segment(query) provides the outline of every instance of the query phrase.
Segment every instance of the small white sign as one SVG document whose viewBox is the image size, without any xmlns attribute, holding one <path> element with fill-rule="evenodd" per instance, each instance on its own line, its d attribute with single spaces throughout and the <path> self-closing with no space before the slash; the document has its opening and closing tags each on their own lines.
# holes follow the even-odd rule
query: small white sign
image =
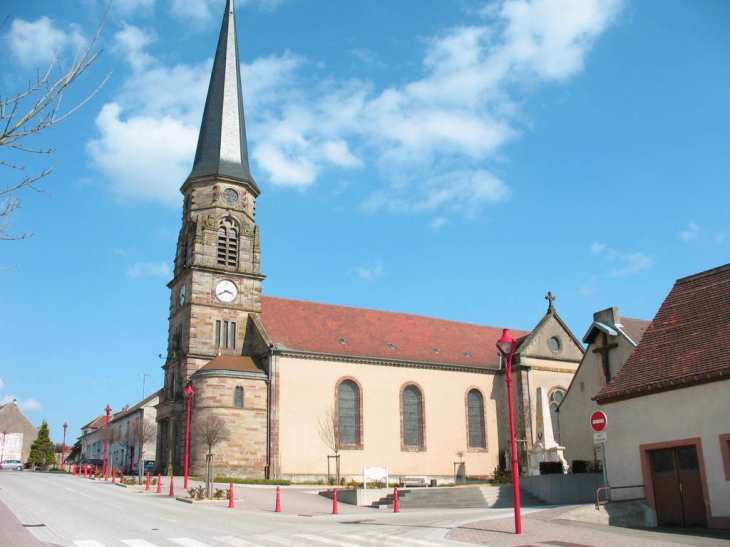
<svg viewBox="0 0 730 547">
<path fill-rule="evenodd" d="M 595 444 L 604 443 L 607 441 L 607 433 L 605 432 L 594 432 L 593 436 Z"/>
</svg>

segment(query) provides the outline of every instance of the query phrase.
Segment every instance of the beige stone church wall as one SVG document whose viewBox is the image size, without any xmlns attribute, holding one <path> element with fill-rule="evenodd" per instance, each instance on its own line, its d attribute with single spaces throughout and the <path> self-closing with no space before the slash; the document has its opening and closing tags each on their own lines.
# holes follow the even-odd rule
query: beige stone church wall
<svg viewBox="0 0 730 547">
<path fill-rule="evenodd" d="M 263 380 L 231 377 L 210 377 L 194 381 L 195 397 L 191 421 L 191 475 L 204 475 L 205 458 L 208 448 L 201 436 L 196 433 L 196 424 L 204 420 L 208 416 L 218 416 L 225 420 L 230 433 L 229 439 L 214 446 L 213 451 L 216 474 L 220 476 L 262 476 L 266 460 L 267 385 Z M 237 386 L 244 387 L 243 408 L 235 408 L 234 403 L 234 393 Z M 185 453 L 182 447 L 181 454 Z"/>
<path fill-rule="evenodd" d="M 280 452 L 278 464 L 282 476 L 307 475 L 323 475 L 327 473 L 327 455 L 332 453 L 318 435 L 318 421 L 335 401 L 335 385 L 344 377 L 355 379 L 361 387 L 363 449 L 341 449 L 341 474 L 359 478 L 364 467 L 376 466 L 387 467 L 391 476 L 416 475 L 452 477 L 458 452 L 463 450 L 467 474 L 483 476 L 492 474 L 499 461 L 496 402 L 493 387 L 495 376 L 489 374 L 463 373 L 424 369 L 290 358 L 278 358 L 280 385 Z M 400 394 L 404 384 L 415 383 L 423 393 L 425 432 L 425 449 L 421 451 L 402 451 L 401 446 Z M 487 450 L 468 451 L 466 393 L 473 388 L 481 389 L 484 398 Z"/>
<path fill-rule="evenodd" d="M 600 407 L 608 416 L 606 431 L 606 455 L 608 480 L 611 486 L 649 484 L 651 477 L 642 474 L 642 452 L 639 445 L 672 445 L 695 444 L 698 439 L 701 445 L 699 453 L 707 495 L 706 501 L 711 519 L 730 519 L 730 481 L 723 460 L 721 435 L 730 434 L 730 400 L 728 396 L 730 381 L 725 380 L 602 405 Z M 620 499 L 637 495 L 635 490 L 615 490 L 612 499 Z"/>
</svg>

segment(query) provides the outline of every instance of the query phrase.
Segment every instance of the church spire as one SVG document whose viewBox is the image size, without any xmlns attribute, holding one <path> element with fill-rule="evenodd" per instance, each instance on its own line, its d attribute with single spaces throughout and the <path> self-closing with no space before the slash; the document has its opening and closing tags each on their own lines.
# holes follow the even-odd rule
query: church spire
<svg viewBox="0 0 730 547">
<path fill-rule="evenodd" d="M 226 176 L 249 183 L 258 195 L 259 191 L 249 169 L 237 39 L 234 5 L 234 0 L 227 0 L 207 95 L 193 167 L 188 179 L 206 176 Z"/>
</svg>

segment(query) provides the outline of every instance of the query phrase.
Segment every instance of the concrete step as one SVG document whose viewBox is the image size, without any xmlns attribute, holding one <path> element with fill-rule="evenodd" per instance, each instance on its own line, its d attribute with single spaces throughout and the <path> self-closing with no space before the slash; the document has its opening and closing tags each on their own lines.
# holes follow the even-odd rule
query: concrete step
<svg viewBox="0 0 730 547">
<path fill-rule="evenodd" d="M 513 492 L 511 486 L 496 486 L 492 487 L 448 487 L 408 489 L 399 490 L 399 504 L 401 508 L 465 508 L 512 507 Z M 521 505 L 526 506 L 544 505 L 544 502 L 525 492 L 521 492 Z M 394 495 L 390 494 L 371 505 L 375 507 L 392 507 L 394 503 Z"/>
</svg>

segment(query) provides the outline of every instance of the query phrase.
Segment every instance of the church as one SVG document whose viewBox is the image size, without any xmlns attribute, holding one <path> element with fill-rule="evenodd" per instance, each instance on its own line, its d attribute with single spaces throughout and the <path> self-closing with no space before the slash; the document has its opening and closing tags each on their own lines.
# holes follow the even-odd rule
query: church
<svg viewBox="0 0 730 547">
<path fill-rule="evenodd" d="M 262 240 L 255 218 L 256 200 L 262 195 L 249 167 L 235 17 L 233 0 L 227 0 L 192 168 L 181 188 L 184 204 L 170 290 L 168 346 L 157 414 L 158 433 L 157 460 L 169 472 L 182 473 L 188 451 L 190 475 L 203 475 L 209 447 L 198 432 L 205 421 L 220 417 L 230 434 L 212 448 L 215 473 L 221 476 L 315 480 L 325 478 L 336 455 L 340 474 L 348 480 L 362 481 L 364 467 L 386 467 L 391 477 L 416 476 L 452 483 L 456 474 L 484 478 L 505 467 L 505 452 L 509 450 L 509 431 L 504 366 L 495 347 L 503 329 L 420 316 L 265 296 L 263 291 Z M 520 468 L 527 465 L 527 455 L 541 436 L 536 393 L 546 393 L 551 412 L 553 438 L 561 443 L 556 410 L 584 355 L 583 347 L 557 314 L 550 292 L 546 312 L 531 332 L 511 330 L 518 343 L 513 362 L 514 396 Z"/>
</svg>

